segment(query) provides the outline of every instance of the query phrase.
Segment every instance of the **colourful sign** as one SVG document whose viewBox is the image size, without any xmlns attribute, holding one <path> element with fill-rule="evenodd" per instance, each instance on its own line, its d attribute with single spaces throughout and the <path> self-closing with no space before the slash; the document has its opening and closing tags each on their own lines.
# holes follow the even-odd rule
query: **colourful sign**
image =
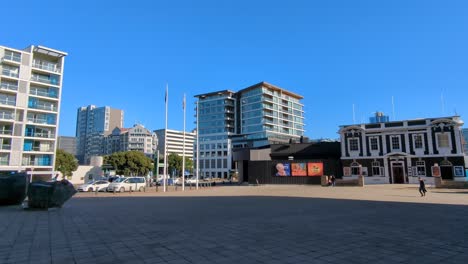
<svg viewBox="0 0 468 264">
<path fill-rule="evenodd" d="M 308 169 L 308 176 L 322 176 L 323 174 L 323 163 L 321 162 L 310 162 L 312 163 L 307 163 Z"/>
<path fill-rule="evenodd" d="M 307 176 L 307 164 L 305 163 L 292 163 L 291 166 L 291 172 L 292 176 Z"/>
<path fill-rule="evenodd" d="M 278 163 L 275 165 L 276 173 L 275 171 L 275 176 L 289 176 L 291 175 L 290 168 L 290 164 L 288 163 Z"/>
</svg>

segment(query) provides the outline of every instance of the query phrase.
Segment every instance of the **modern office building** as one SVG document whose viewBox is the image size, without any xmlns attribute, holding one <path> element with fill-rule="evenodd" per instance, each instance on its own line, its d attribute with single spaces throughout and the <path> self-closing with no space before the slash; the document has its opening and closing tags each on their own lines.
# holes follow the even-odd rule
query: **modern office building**
<svg viewBox="0 0 468 264">
<path fill-rule="evenodd" d="M 341 158 L 343 166 L 343 177 L 356 178 L 360 175 L 364 175 L 366 183 L 417 183 L 419 176 L 429 183 L 433 183 L 434 176 L 439 176 L 445 179 L 460 181 L 466 181 L 465 168 L 465 155 L 463 149 L 461 128 L 463 123 L 459 116 L 448 116 L 450 117 L 429 118 L 369 124 L 349 125 L 341 126 L 339 132 L 341 140 Z"/>
<path fill-rule="evenodd" d="M 384 114 L 383 112 L 376 111 L 374 116 L 369 118 L 370 123 L 380 123 L 389 122 L 389 116 Z"/>
<path fill-rule="evenodd" d="M 144 153 L 147 157 L 153 158 L 158 142 L 157 136 L 149 130 L 140 124 L 136 124 L 131 128 L 115 128 L 110 135 L 104 137 L 104 154 L 108 155 L 116 152 L 123 151 L 138 151 Z"/>
<path fill-rule="evenodd" d="M 261 82 L 236 92 L 229 90 L 225 90 L 204 94 L 196 95 L 198 108 L 197 118 L 200 144 L 199 171 L 202 177 L 226 178 L 235 168 L 232 159 L 232 149 L 241 148 L 257 148 L 269 145 L 300 141 L 304 134 L 304 115 L 303 106 L 300 102 L 302 96 L 265 82 Z"/>
<path fill-rule="evenodd" d="M 41 46 L 31 46 L 23 50 L 0 46 L 0 68 L 1 72 L 0 79 L 0 171 L 29 171 L 34 175 L 48 177 L 52 175 L 55 161 L 55 153 L 57 145 L 57 137 L 62 87 L 64 60 L 68 53 Z"/>
<path fill-rule="evenodd" d="M 60 149 L 61 149 L 75 156 L 76 156 L 77 145 L 76 144 L 76 137 L 64 136 L 59 136 L 58 139 L 58 144 L 57 148 Z"/>
<path fill-rule="evenodd" d="M 77 143 L 77 157 L 81 165 L 82 164 L 89 164 L 91 156 L 102 155 L 104 152 L 104 137 L 112 133 L 113 128 L 122 128 L 124 116 L 122 110 L 112 108 L 107 106 L 103 107 L 97 107 L 93 105 L 88 105 L 90 106 L 78 108 L 77 115 L 76 133 Z"/>
<path fill-rule="evenodd" d="M 172 130 L 168 129 L 167 132 L 167 154 L 175 153 L 181 156 L 190 157 L 188 158 L 193 158 L 194 152 L 194 145 L 196 134 L 195 132 L 185 132 L 185 146 L 183 142 L 183 136 L 183 131 Z M 157 137 L 157 151 L 159 155 L 163 155 L 164 151 L 164 147 L 166 143 L 165 133 L 165 129 L 161 129 L 153 131 Z"/>
</svg>

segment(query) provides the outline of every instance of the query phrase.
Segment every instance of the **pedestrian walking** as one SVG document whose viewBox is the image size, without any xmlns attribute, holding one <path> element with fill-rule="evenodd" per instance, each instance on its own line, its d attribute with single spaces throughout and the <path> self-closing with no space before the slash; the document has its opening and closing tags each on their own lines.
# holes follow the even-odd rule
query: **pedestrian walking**
<svg viewBox="0 0 468 264">
<path fill-rule="evenodd" d="M 420 176 L 419 179 L 419 191 L 421 195 L 421 196 L 425 196 L 425 194 L 427 191 L 425 187 L 425 184 L 422 178 Z"/>
<path fill-rule="evenodd" d="M 335 186 L 335 183 L 336 179 L 334 175 L 331 175 L 331 185 L 334 186 Z"/>
</svg>

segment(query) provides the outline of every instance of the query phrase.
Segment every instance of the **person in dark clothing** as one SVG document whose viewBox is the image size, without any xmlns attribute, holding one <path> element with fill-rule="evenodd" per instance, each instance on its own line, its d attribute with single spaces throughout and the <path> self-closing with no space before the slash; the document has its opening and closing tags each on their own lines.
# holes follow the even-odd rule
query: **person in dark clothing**
<svg viewBox="0 0 468 264">
<path fill-rule="evenodd" d="M 419 191 L 421 195 L 421 196 L 425 196 L 425 194 L 427 191 L 425 187 L 425 184 L 422 178 L 420 176 L 419 179 Z"/>
<path fill-rule="evenodd" d="M 334 186 L 335 186 L 335 183 L 336 179 L 334 175 L 331 175 L 331 180 L 330 178 L 331 182 L 331 185 Z"/>
</svg>

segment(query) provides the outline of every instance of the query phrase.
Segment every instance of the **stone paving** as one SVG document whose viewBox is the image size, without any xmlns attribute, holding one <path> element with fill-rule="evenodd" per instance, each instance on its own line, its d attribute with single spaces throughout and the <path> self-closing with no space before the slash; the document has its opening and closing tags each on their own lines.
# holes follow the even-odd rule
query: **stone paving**
<svg viewBox="0 0 468 264">
<path fill-rule="evenodd" d="M 269 263 L 425 263 L 468 263 L 468 190 L 429 189 L 428 197 L 420 197 L 416 185 L 389 185 L 358 187 L 281 186 L 239 186 L 206 188 L 198 190 L 159 192 L 151 189 L 144 193 L 109 194 L 105 193 L 80 193 L 67 202 L 63 208 L 44 211 L 24 211 L 18 206 L 0 207 L 0 263 L 167 263 L 174 264 L 197 263 Z"/>
</svg>

